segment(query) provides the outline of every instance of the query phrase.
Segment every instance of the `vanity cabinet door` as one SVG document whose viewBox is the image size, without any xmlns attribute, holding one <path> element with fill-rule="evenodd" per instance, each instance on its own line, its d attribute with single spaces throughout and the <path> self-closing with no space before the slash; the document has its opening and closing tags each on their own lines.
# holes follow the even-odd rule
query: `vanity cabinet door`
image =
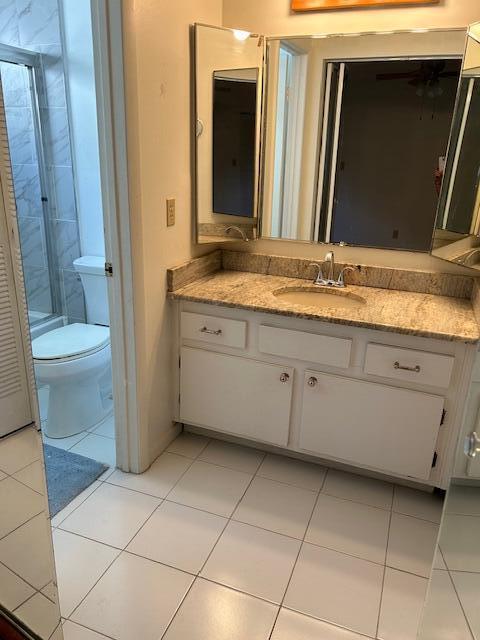
<svg viewBox="0 0 480 640">
<path fill-rule="evenodd" d="M 426 480 L 430 475 L 437 437 L 442 417 L 444 397 L 311 371 L 305 371 L 303 407 L 299 445 L 301 449 L 379 470 Z"/>
<path fill-rule="evenodd" d="M 204 350 L 185 347 L 181 351 L 180 402 L 180 420 L 185 423 L 204 427 L 286 447 L 288 440 L 294 368 L 268 364 L 246 358 L 221 354 Z"/>
</svg>

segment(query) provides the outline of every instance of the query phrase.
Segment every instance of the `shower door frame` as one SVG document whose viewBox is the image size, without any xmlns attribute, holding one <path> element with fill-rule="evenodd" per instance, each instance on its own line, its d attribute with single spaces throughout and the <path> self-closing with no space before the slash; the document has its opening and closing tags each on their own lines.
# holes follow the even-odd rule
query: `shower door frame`
<svg viewBox="0 0 480 640">
<path fill-rule="evenodd" d="M 18 65 L 26 68 L 28 74 L 32 111 L 34 135 L 41 194 L 42 218 L 43 231 L 45 240 L 52 312 L 45 317 L 35 322 L 30 322 L 31 327 L 56 317 L 63 316 L 63 308 L 60 288 L 57 276 L 58 272 L 57 256 L 51 231 L 51 222 L 52 218 L 50 208 L 52 196 L 46 168 L 44 131 L 39 100 L 39 93 L 40 87 L 45 87 L 43 71 L 41 60 L 41 54 L 13 46 L 0 43 L 0 62 Z M 20 230 L 18 231 L 21 248 L 21 237 Z M 15 188 L 15 181 L 12 174 L 13 184 Z M 26 295 L 28 309 L 28 295 Z"/>
</svg>

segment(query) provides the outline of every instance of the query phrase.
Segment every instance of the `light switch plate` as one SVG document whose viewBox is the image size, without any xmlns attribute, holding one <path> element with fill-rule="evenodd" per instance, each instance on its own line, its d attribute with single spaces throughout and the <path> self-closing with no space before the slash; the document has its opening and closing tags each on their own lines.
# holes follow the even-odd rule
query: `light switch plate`
<svg viewBox="0 0 480 640">
<path fill-rule="evenodd" d="M 167 222 L 167 226 L 173 226 L 175 223 L 175 198 L 169 198 L 166 200 Z"/>
</svg>

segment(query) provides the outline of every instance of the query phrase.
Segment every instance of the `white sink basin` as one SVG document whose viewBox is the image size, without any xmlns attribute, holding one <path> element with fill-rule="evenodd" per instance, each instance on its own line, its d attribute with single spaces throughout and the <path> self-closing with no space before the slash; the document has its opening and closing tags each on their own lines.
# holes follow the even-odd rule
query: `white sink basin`
<svg viewBox="0 0 480 640">
<path fill-rule="evenodd" d="M 343 290 L 335 289 L 328 289 L 317 287 L 286 287 L 273 292 L 276 297 L 281 300 L 288 303 L 309 307 L 324 308 L 357 308 L 365 305 L 366 301 L 362 297 Z"/>
</svg>

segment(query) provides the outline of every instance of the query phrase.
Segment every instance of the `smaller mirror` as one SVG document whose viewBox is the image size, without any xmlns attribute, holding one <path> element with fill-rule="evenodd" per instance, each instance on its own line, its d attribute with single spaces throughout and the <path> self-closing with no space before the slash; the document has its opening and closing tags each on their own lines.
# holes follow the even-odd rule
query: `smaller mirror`
<svg viewBox="0 0 480 640">
<path fill-rule="evenodd" d="M 195 29 L 195 59 L 196 207 L 196 241 L 200 243 L 227 242 L 252 239 L 256 237 L 258 198 L 258 168 L 260 131 L 261 79 L 263 60 L 263 41 L 261 37 L 245 32 L 196 24 Z"/>
<path fill-rule="evenodd" d="M 480 269 L 480 22 L 469 27 L 467 38 L 467 44 L 462 68 L 444 172 L 440 171 L 437 179 L 442 180 L 435 232 L 432 247 L 432 255 L 475 269 Z"/>
</svg>

